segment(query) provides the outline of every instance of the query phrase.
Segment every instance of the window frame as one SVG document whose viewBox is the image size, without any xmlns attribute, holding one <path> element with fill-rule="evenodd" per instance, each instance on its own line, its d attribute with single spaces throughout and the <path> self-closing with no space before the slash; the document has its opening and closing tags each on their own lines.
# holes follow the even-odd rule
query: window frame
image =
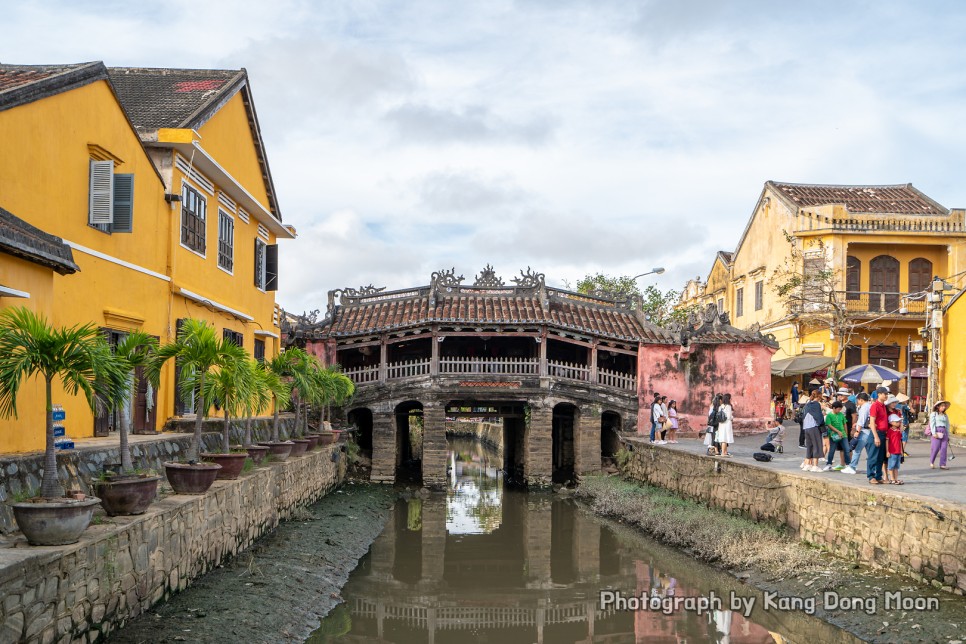
<svg viewBox="0 0 966 644">
<path fill-rule="evenodd" d="M 240 348 L 244 348 L 244 333 L 239 332 L 226 327 L 223 330 L 223 339 L 231 342 Z"/>
<path fill-rule="evenodd" d="M 234 240 L 235 224 L 234 217 L 230 212 L 218 207 L 219 218 L 218 229 L 218 251 L 217 262 L 218 268 L 222 270 L 230 275 L 234 275 Z M 223 223 L 227 223 L 228 237 L 227 241 L 228 252 L 227 256 L 228 266 L 223 265 L 222 261 L 224 256 L 223 249 L 223 244 L 227 242 L 223 239 Z"/>
<path fill-rule="evenodd" d="M 254 266 L 255 276 L 255 285 L 258 290 L 262 292 L 266 292 L 267 280 L 267 250 L 268 244 L 257 236 L 255 239 L 255 251 Z"/>
<path fill-rule="evenodd" d="M 253 344 L 253 351 L 252 355 L 255 360 L 261 363 L 264 363 L 266 358 L 266 343 L 264 339 L 255 337 Z"/>
<path fill-rule="evenodd" d="M 206 260 L 207 244 L 207 199 L 202 193 L 201 189 L 191 184 L 183 178 L 182 183 L 182 192 L 179 241 L 182 247 Z M 200 251 L 185 243 L 185 235 L 186 231 L 185 220 L 186 212 L 190 216 L 194 217 L 201 222 L 201 242 L 202 248 Z M 189 211 L 187 208 L 188 197 L 189 191 L 195 193 L 198 199 L 203 206 L 204 211 L 203 216 L 199 217 L 196 213 Z"/>
<path fill-rule="evenodd" d="M 757 280 L 755 283 L 755 311 L 759 311 L 763 310 L 764 290 L 764 280 Z"/>
<path fill-rule="evenodd" d="M 735 304 L 735 317 L 738 318 L 743 316 L 744 287 L 740 287 L 736 289 Z"/>
</svg>

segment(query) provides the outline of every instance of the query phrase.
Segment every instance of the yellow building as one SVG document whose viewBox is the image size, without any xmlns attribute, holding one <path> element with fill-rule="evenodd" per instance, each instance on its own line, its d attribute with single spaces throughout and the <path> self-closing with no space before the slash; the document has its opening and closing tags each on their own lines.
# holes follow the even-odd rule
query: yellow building
<svg viewBox="0 0 966 644">
<path fill-rule="evenodd" d="M 141 329 L 165 342 L 173 340 L 180 318 L 203 318 L 252 351 L 271 356 L 279 349 L 274 289 L 277 282 L 276 239 L 295 236 L 280 220 L 245 71 L 108 69 L 100 62 L 60 66 L 0 66 L 0 137 L 9 153 L 0 156 L 0 206 L 34 226 L 63 239 L 80 270 L 75 274 L 53 275 L 51 296 L 31 296 L 31 304 L 60 326 L 94 322 L 115 342 L 130 330 Z M 176 407 L 173 365 L 165 368 L 159 392 L 142 386 L 132 408 L 134 431 L 150 432 L 160 428 L 171 415 L 192 410 Z M 56 391 L 55 402 L 65 405 L 68 436 L 80 437 L 111 431 L 117 414 L 94 419 L 84 400 Z M 43 447 L 43 426 L 3 419 L 0 423 L 0 452 L 39 449 Z M 2 307 L 15 303 L 3 298 Z"/>
<path fill-rule="evenodd" d="M 728 262 L 719 252 L 698 303 L 713 302 L 729 315 L 733 325 L 745 328 L 757 323 L 763 332 L 773 334 L 781 347 L 773 360 L 807 356 L 842 356 L 837 368 L 866 363 L 884 364 L 910 375 L 898 387 L 912 396 L 925 396 L 925 369 L 909 359 L 922 345 L 919 329 L 925 325 L 925 293 L 933 276 L 952 277 L 966 269 L 966 233 L 963 210 L 948 210 L 910 185 L 868 186 L 801 185 L 768 181 Z M 828 295 L 848 313 L 852 333 L 840 338 L 828 327 L 814 323 L 815 314 L 824 310 L 822 304 L 801 304 L 814 310 L 797 310 L 776 292 L 783 270 L 814 273 L 827 270 L 834 282 Z M 772 384 L 776 392 L 788 392 L 793 378 L 776 378 Z"/>
<path fill-rule="evenodd" d="M 966 332 L 966 294 L 966 289 L 961 289 L 946 305 L 942 325 L 942 358 L 940 371 L 942 387 L 941 396 L 953 403 L 947 412 L 952 428 L 952 434 L 966 435 Z"/>
</svg>

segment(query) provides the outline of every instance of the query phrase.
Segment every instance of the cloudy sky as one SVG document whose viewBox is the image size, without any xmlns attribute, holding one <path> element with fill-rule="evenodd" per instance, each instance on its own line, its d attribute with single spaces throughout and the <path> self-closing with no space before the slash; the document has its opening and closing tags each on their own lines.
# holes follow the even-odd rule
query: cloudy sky
<svg viewBox="0 0 966 644">
<path fill-rule="evenodd" d="M 4 63 L 63 63 L 102 59 L 107 65 L 248 69 L 284 220 L 298 227 L 300 237 L 282 247 L 280 303 L 292 312 L 324 307 L 328 289 L 367 284 L 399 288 L 428 283 L 431 271 L 453 266 L 470 281 L 489 262 L 506 281 L 530 265 L 558 286 L 592 272 L 635 274 L 663 265 L 668 272 L 639 282 L 677 290 L 690 277 L 706 275 L 716 249 L 733 249 L 766 179 L 810 183 L 912 183 L 947 207 L 966 207 L 963 164 L 966 130 L 966 5 L 961 2 L 664 0 L 312 1 L 61 1 L 8 3 L 0 59 Z"/>
</svg>

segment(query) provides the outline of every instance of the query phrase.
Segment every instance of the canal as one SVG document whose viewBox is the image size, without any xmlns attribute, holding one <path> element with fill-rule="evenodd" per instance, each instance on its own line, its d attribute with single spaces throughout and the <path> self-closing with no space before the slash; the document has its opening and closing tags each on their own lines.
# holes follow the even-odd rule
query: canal
<svg viewBox="0 0 966 644">
<path fill-rule="evenodd" d="M 505 486 L 501 474 L 502 456 L 494 449 L 468 438 L 450 438 L 447 493 L 425 494 L 412 489 L 393 499 L 386 488 L 350 487 L 326 497 L 300 520 L 287 522 L 248 552 L 198 581 L 195 585 L 115 634 L 111 642 L 193 641 L 198 642 L 430 642 L 569 643 L 586 642 L 714 642 L 718 643 L 857 642 L 856 638 L 797 607 L 767 610 L 764 594 L 728 575 L 654 542 L 620 524 L 597 517 L 566 493 L 528 493 Z M 345 555 L 343 545 L 356 547 L 355 557 Z M 382 506 L 370 500 L 382 494 Z"/>
</svg>

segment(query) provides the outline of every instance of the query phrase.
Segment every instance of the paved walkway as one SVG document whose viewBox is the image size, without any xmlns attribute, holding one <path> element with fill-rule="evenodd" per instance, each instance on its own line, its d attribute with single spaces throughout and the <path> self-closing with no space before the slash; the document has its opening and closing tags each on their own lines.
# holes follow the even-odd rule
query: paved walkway
<svg viewBox="0 0 966 644">
<path fill-rule="evenodd" d="M 728 449 L 733 455 L 732 460 L 764 468 L 777 469 L 810 477 L 830 478 L 845 485 L 853 485 L 881 492 L 889 492 L 937 498 L 946 501 L 966 505 L 966 449 L 952 447 L 957 458 L 947 462 L 948 470 L 940 470 L 937 463 L 936 469 L 929 469 L 929 441 L 912 439 L 907 445 L 907 450 L 910 455 L 900 467 L 899 478 L 905 482 L 903 486 L 869 484 L 866 477 L 866 459 L 864 451 L 855 475 L 849 475 L 836 471 L 818 473 L 804 472 L 799 467 L 804 457 L 805 450 L 798 448 L 798 425 L 786 422 L 786 435 L 783 454 L 774 453 L 772 462 L 764 463 L 753 460 L 753 455 L 765 441 L 765 434 L 736 437 L 736 443 Z M 707 448 L 689 432 L 676 443 L 656 447 L 704 454 Z M 839 464 L 839 456 L 835 455 L 835 465 Z"/>
</svg>

